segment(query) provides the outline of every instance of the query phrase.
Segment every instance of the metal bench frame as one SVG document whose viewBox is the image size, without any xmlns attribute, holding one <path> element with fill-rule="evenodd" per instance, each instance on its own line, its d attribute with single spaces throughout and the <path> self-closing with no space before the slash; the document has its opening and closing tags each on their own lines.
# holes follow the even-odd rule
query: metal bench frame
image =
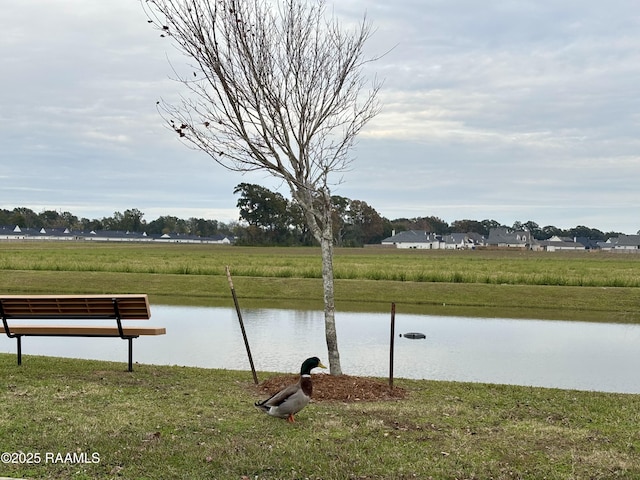
<svg viewBox="0 0 640 480">
<path fill-rule="evenodd" d="M 22 365 L 22 337 L 36 336 L 51 337 L 87 337 L 120 338 L 128 342 L 128 371 L 133 372 L 133 339 L 143 335 L 155 335 L 166 334 L 166 329 L 159 327 L 123 327 L 122 319 L 145 320 L 151 318 L 147 295 L 88 295 L 82 296 L 68 295 L 58 296 L 44 295 L 22 296 L 0 296 L 0 313 L 5 334 L 10 338 L 15 338 L 17 342 L 17 364 Z M 9 326 L 9 319 L 14 320 L 52 320 L 56 319 L 79 320 L 115 320 L 115 327 L 93 326 L 83 325 L 79 326 L 71 325 L 40 326 L 19 325 Z"/>
</svg>

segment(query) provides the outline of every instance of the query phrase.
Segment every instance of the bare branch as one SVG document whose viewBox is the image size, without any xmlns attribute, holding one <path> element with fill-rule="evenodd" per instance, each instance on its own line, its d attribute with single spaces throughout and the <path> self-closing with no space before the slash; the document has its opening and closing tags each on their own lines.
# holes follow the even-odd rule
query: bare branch
<svg viewBox="0 0 640 480">
<path fill-rule="evenodd" d="M 178 80 L 185 86 L 187 94 L 178 105 L 160 104 L 163 117 L 172 125 L 187 127 L 176 129 L 182 140 L 205 152 L 226 168 L 239 171 L 263 169 L 285 181 L 292 188 L 318 192 L 329 184 L 331 173 L 344 171 L 350 163 L 349 152 L 358 133 L 379 110 L 376 98 L 380 86 L 377 82 L 366 92 L 362 68 L 370 60 L 363 58 L 363 48 L 371 33 L 371 25 L 366 19 L 352 32 L 343 31 L 338 20 L 325 14 L 324 2 L 309 2 L 298 0 L 281 0 L 276 10 L 268 0 L 147 0 L 148 19 L 182 52 L 194 61 L 198 71 Z"/>
</svg>

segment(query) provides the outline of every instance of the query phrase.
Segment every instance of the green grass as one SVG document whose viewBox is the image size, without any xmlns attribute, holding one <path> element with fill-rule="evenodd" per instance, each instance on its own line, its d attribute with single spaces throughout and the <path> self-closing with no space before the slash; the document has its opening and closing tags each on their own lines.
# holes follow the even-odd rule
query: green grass
<svg viewBox="0 0 640 480">
<path fill-rule="evenodd" d="M 640 323 L 640 255 L 621 255 L 601 253 L 557 253 L 510 251 L 426 251 L 383 249 L 338 249 L 335 256 L 336 282 L 336 306 L 340 310 L 388 311 L 393 301 L 402 312 L 493 317 L 532 318 Z M 4 293 L 149 293 L 153 304 L 232 305 L 230 291 L 225 275 L 225 266 L 230 264 L 241 307 L 285 307 L 322 309 L 322 295 L 319 250 L 314 248 L 260 248 L 201 245 L 168 245 L 0 242 L 0 279 Z"/>
<path fill-rule="evenodd" d="M 465 283 L 609 287 L 640 287 L 640 255 L 619 255 L 610 253 L 501 251 L 436 251 L 380 249 L 336 249 L 334 265 L 336 279 L 417 282 Z M 139 273 L 183 275 L 204 275 L 223 276 L 225 265 L 232 265 L 234 276 L 289 278 L 321 278 L 320 250 L 315 248 L 270 248 L 206 245 L 86 243 L 0 242 L 0 270 L 9 270 Z"/>
<path fill-rule="evenodd" d="M 640 478 L 640 396 L 509 386 L 395 379 L 395 384 L 409 390 L 409 397 L 402 401 L 357 403 L 315 402 L 298 415 L 296 424 L 268 417 L 251 406 L 258 397 L 249 372 L 138 365 L 133 373 L 127 373 L 125 364 L 28 356 L 22 368 L 15 365 L 15 355 L 0 354 L 0 443 L 3 451 L 33 453 L 99 453 L 99 464 L 0 464 L 0 475 L 31 478 L 222 479 L 366 479 L 453 478 L 482 479 L 537 478 L 558 479 L 609 478 Z"/>
</svg>

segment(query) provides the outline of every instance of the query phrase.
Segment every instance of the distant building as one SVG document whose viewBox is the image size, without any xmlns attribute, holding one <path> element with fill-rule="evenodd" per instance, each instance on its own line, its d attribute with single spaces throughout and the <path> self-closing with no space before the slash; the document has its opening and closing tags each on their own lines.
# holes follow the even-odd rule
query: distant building
<svg viewBox="0 0 640 480">
<path fill-rule="evenodd" d="M 585 244 L 579 242 L 574 238 L 553 236 L 550 239 L 537 241 L 535 248 L 537 250 L 542 250 L 551 252 L 560 251 L 582 251 L 586 250 Z"/>
<path fill-rule="evenodd" d="M 205 244 L 233 244 L 235 240 L 233 236 L 221 235 L 216 235 L 208 237 L 174 233 L 164 234 L 153 234 L 149 235 L 143 232 L 107 231 L 107 230 L 84 232 L 65 229 L 36 229 L 7 226 L 0 226 L 0 240 L 16 240 L 79 241 L 114 242 L 151 242 Z"/>
<path fill-rule="evenodd" d="M 382 245 L 392 246 L 403 249 L 437 249 L 444 248 L 444 243 L 439 235 L 433 234 L 423 230 L 410 230 L 400 232 L 397 234 L 393 231 L 392 236 L 381 241 Z"/>
<path fill-rule="evenodd" d="M 491 228 L 486 242 L 489 247 L 508 248 L 531 248 L 534 240 L 530 232 L 522 230 L 518 231 L 503 227 L 499 228 Z"/>
<path fill-rule="evenodd" d="M 484 246 L 486 244 L 485 237 L 477 233 L 471 232 L 469 233 L 453 233 L 448 235 L 444 235 L 442 238 L 446 249 L 473 249 Z"/>
<path fill-rule="evenodd" d="M 431 233 L 424 230 L 409 230 L 397 233 L 393 232 L 392 236 L 385 239 L 381 242 L 383 246 L 393 246 L 400 249 L 472 249 L 484 244 L 484 237 L 478 234 L 472 233 L 455 233 L 448 235 L 440 235 Z"/>
<path fill-rule="evenodd" d="M 598 245 L 603 251 L 607 251 L 627 253 L 640 253 L 640 235 L 621 235 L 617 237 L 610 238 L 605 242 L 599 242 Z"/>
</svg>

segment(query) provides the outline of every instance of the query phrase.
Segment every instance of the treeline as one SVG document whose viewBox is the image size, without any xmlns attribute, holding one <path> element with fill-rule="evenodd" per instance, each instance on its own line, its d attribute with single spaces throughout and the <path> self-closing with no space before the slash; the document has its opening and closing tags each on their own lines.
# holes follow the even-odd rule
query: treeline
<svg viewBox="0 0 640 480">
<path fill-rule="evenodd" d="M 203 218 L 190 218 L 186 220 L 171 216 L 162 216 L 148 223 L 144 218 L 144 213 L 134 208 L 99 219 L 79 218 L 71 213 L 48 210 L 38 213 L 26 208 L 0 209 L 0 225 L 17 225 L 27 228 L 66 228 L 79 231 L 106 230 L 117 231 L 144 232 L 151 234 L 178 233 L 208 237 L 220 234 L 235 236 L 237 244 L 252 245 L 314 245 L 315 241 L 308 229 L 301 210 L 296 204 L 279 193 L 255 184 L 241 183 L 235 187 L 234 192 L 238 197 L 239 221 L 227 223 Z M 529 230 L 537 240 L 546 240 L 556 235 L 562 237 L 584 237 L 599 241 L 619 236 L 621 232 L 604 232 L 595 228 L 580 226 L 564 230 L 551 225 L 542 227 L 533 221 L 517 222 L 510 226 L 504 225 L 494 220 L 457 220 L 449 224 L 436 216 L 430 216 L 390 220 L 380 216 L 376 210 L 364 201 L 338 196 L 332 196 L 334 239 L 336 246 L 352 247 L 378 243 L 395 233 L 406 230 L 424 230 L 435 234 L 466 233 L 474 232 L 486 236 L 492 228 L 510 228 L 514 230 Z"/>
<path fill-rule="evenodd" d="M 79 218 L 71 213 L 48 210 L 39 213 L 27 208 L 16 208 L 12 210 L 0 209 L 0 225 L 18 225 L 23 228 L 54 228 L 59 229 L 67 228 L 71 230 L 88 232 L 101 230 L 114 231 L 143 232 L 150 234 L 181 233 L 208 237 L 219 234 L 233 235 L 236 225 L 200 218 L 190 218 L 186 220 L 171 216 L 162 216 L 155 220 L 148 222 L 144 219 L 144 213 L 137 209 L 130 209 L 123 212 L 116 212 L 110 217 L 104 217 L 100 219 Z"/>
<path fill-rule="evenodd" d="M 502 227 L 520 231 L 528 229 L 537 240 L 546 240 L 556 235 L 562 237 L 584 237 L 599 241 L 618 236 L 619 232 L 603 232 L 597 229 L 581 226 L 565 230 L 552 226 L 541 227 L 533 221 L 517 222 L 508 227 L 494 220 L 457 220 L 449 224 L 440 218 L 433 216 L 390 220 L 379 215 L 373 207 L 360 200 L 353 200 L 339 196 L 332 196 L 334 241 L 337 246 L 361 246 L 365 244 L 376 244 L 395 233 L 407 230 L 421 230 L 444 235 L 454 233 L 477 233 L 488 237 L 490 229 Z M 313 243 L 299 208 L 292 202 L 279 193 L 271 191 L 259 185 L 243 183 L 234 188 L 234 193 L 239 195 L 237 206 L 245 226 L 239 236 L 238 240 L 247 244 L 274 244 L 285 245 Z"/>
</svg>

